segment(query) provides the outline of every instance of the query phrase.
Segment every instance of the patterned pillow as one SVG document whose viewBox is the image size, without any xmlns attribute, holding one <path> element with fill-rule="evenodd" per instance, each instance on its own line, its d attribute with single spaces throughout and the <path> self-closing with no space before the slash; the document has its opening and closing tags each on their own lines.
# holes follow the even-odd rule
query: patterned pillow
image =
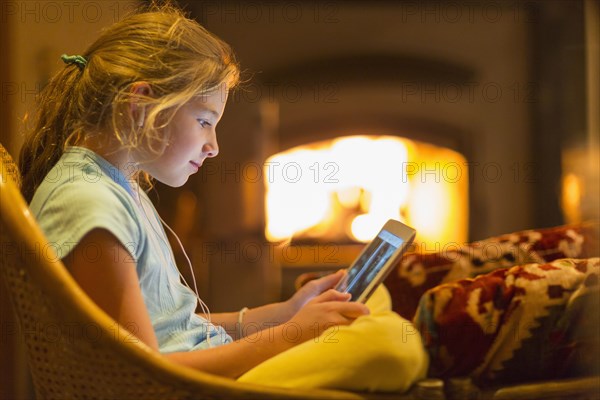
<svg viewBox="0 0 600 400">
<path fill-rule="evenodd" d="M 469 244 L 452 246 L 443 252 L 422 254 L 418 253 L 409 253 L 405 254 L 394 271 L 387 277 L 384 283 L 391 293 L 393 310 L 409 320 L 413 318 L 421 296 L 428 290 L 440 284 L 487 273 L 500 268 L 505 268 L 530 262 L 545 263 L 561 258 L 586 258 L 599 256 L 600 223 L 594 222 L 552 228 L 523 231 L 504 235 Z"/>
<path fill-rule="evenodd" d="M 534 263 L 497 270 L 473 279 L 465 279 L 435 287 L 422 296 L 414 321 L 421 333 L 430 358 L 429 376 L 445 378 L 460 376 L 472 376 L 480 383 L 513 383 L 538 379 L 550 379 L 598 372 L 599 338 L 598 332 L 600 295 L 600 257 L 585 260 L 565 259 L 543 264 Z"/>
</svg>

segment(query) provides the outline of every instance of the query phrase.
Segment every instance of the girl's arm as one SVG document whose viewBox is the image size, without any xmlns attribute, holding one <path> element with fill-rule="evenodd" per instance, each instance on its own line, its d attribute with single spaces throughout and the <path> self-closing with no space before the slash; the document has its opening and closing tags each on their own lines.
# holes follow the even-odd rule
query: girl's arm
<svg viewBox="0 0 600 400">
<path fill-rule="evenodd" d="M 127 328 L 131 333 L 151 348 L 158 351 L 158 342 L 142 296 L 136 269 L 136 263 L 122 244 L 108 231 L 104 229 L 94 229 L 84 236 L 74 249 L 62 260 L 80 286 L 96 304 L 123 327 Z M 97 256 L 91 257 L 85 250 L 91 248 L 95 250 L 100 249 Z"/>
<path fill-rule="evenodd" d="M 211 314 L 211 323 L 222 326 L 234 339 L 240 339 L 240 332 L 246 335 L 254 336 L 258 330 L 269 329 L 288 321 L 309 301 L 325 291 L 334 287 L 342 278 L 345 272 L 344 270 L 340 270 L 335 273 L 309 282 L 301 288 L 287 301 L 270 304 L 247 310 L 244 315 L 242 326 L 238 326 L 239 312 L 235 312 Z M 206 318 L 205 314 L 199 313 L 202 317 Z"/>
<path fill-rule="evenodd" d="M 362 304 L 347 301 L 351 296 L 330 290 L 313 298 L 298 311 L 289 322 L 294 327 L 288 331 L 287 323 L 258 332 L 249 339 L 242 339 L 232 343 L 204 350 L 166 354 L 164 356 L 175 362 L 210 373 L 235 378 L 267 359 L 302 342 L 316 338 L 326 329 L 334 325 L 347 325 L 360 316 L 368 313 L 368 309 Z M 128 257 L 120 257 L 120 255 L 129 254 L 117 239 L 105 229 L 95 229 L 86 235 L 63 261 L 77 282 L 96 304 L 123 327 L 128 327 L 132 334 L 154 350 L 159 351 L 158 343 L 140 290 L 135 261 Z M 85 250 L 91 247 L 100 250 L 98 255 L 94 254 L 93 259 L 87 256 Z M 262 311 L 269 311 L 268 305 Z"/>
<path fill-rule="evenodd" d="M 254 334 L 258 331 L 271 328 L 287 321 L 294 315 L 297 310 L 292 310 L 290 306 L 285 302 L 279 302 L 247 310 L 244 315 L 242 326 L 238 327 L 239 312 L 218 313 L 209 315 L 211 323 L 222 326 L 233 339 L 240 339 L 240 330 L 245 336 Z M 198 314 L 204 318 L 207 318 L 206 314 L 200 313 Z"/>
</svg>

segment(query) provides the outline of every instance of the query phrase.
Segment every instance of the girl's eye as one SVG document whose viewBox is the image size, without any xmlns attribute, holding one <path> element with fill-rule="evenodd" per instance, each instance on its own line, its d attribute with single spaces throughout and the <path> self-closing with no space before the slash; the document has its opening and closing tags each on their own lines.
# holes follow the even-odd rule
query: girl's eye
<svg viewBox="0 0 600 400">
<path fill-rule="evenodd" d="M 211 124 L 207 121 L 203 119 L 199 119 L 197 120 L 203 129 L 204 128 L 211 126 Z"/>
</svg>

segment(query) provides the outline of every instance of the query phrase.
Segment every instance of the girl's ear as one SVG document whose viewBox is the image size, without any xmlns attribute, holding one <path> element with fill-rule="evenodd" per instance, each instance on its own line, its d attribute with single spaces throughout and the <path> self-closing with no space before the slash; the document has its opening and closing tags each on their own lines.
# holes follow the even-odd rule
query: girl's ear
<svg viewBox="0 0 600 400">
<path fill-rule="evenodd" d="M 142 98 L 152 96 L 152 90 L 150 86 L 147 82 L 134 82 L 131 87 L 131 95 L 130 110 L 132 119 L 133 119 L 138 127 L 142 127 L 144 124 L 146 113 L 146 106 L 139 103 L 143 103 Z"/>
</svg>

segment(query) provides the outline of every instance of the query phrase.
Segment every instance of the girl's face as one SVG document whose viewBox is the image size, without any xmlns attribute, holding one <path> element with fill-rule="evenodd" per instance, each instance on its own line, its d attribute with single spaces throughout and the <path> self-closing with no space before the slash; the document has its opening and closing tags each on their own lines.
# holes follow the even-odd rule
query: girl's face
<svg viewBox="0 0 600 400">
<path fill-rule="evenodd" d="M 148 162 L 140 163 L 140 168 L 162 183 L 174 187 L 182 186 L 188 179 L 191 174 L 197 172 L 206 158 L 215 157 L 218 153 L 218 147 L 215 127 L 222 117 L 227 99 L 227 88 L 222 89 L 195 99 L 183 105 L 176 113 L 167 127 L 169 140 L 167 147 L 161 156 Z"/>
</svg>

